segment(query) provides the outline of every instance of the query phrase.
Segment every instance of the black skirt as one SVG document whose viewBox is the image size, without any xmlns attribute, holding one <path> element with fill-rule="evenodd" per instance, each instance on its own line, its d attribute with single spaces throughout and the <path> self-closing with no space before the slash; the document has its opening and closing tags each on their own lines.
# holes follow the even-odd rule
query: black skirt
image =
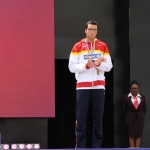
<svg viewBox="0 0 150 150">
<path fill-rule="evenodd" d="M 128 124 L 128 128 L 129 136 L 132 137 L 142 137 L 144 124 L 141 125 L 139 122 L 138 118 L 136 116 L 131 125 Z"/>
</svg>

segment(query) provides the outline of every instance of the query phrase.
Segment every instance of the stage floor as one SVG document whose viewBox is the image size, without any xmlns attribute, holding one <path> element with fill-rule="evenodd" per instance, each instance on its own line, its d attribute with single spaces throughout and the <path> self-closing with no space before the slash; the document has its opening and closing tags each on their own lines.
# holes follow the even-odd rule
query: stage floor
<svg viewBox="0 0 150 150">
<path fill-rule="evenodd" d="M 142 150 L 150 150 L 150 148 L 77 148 L 75 149 L 88 150 L 94 150 L 92 149 L 97 150 L 137 150 L 135 149 Z M 75 150 L 71 148 L 66 149 L 68 148 L 64 149 L 49 149 L 50 150 Z M 48 149 L 44 149 L 47 150 L 48 150 Z"/>
</svg>

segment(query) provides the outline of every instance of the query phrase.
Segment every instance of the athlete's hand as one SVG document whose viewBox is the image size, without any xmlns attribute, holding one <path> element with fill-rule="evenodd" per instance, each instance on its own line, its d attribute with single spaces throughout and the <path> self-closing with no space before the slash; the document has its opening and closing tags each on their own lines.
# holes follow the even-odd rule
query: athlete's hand
<svg viewBox="0 0 150 150">
<path fill-rule="evenodd" d="M 101 64 L 101 62 L 105 62 L 107 60 L 105 58 L 99 57 L 98 57 L 95 62 L 96 67 L 97 66 L 100 66 Z"/>
<path fill-rule="evenodd" d="M 90 56 L 87 63 L 88 63 L 89 68 L 92 68 L 93 66 L 92 60 L 92 56 Z"/>
</svg>

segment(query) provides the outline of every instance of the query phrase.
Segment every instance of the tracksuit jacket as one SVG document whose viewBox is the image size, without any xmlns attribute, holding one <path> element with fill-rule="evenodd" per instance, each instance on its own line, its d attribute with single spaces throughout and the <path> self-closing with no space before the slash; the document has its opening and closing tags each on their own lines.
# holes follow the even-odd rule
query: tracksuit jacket
<svg viewBox="0 0 150 150">
<path fill-rule="evenodd" d="M 69 68 L 70 72 L 75 73 L 76 81 L 77 79 L 76 89 L 105 89 L 105 78 L 104 73 L 110 71 L 112 67 L 112 64 L 111 59 L 107 45 L 103 42 L 97 39 L 94 40 L 96 41 L 92 43 L 88 42 L 86 44 L 86 39 L 82 39 L 82 40 L 74 45 L 71 52 L 69 60 Z M 105 62 L 101 62 L 100 66 L 98 66 L 91 68 L 88 67 L 87 62 L 89 58 L 89 53 L 91 57 L 92 55 L 92 60 L 95 61 L 100 55 L 103 59 L 104 57 L 106 60 Z M 98 76 L 97 72 L 97 69 L 100 70 L 100 74 Z M 94 50 L 92 50 L 92 47 L 94 47 Z M 89 50 L 87 49 L 89 48 Z M 88 45 L 88 48 L 87 47 Z"/>
</svg>

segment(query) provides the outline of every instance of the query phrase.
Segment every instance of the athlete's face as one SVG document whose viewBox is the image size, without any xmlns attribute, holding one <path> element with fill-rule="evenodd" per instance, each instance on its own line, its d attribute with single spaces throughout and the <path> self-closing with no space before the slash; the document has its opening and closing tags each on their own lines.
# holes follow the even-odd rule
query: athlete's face
<svg viewBox="0 0 150 150">
<path fill-rule="evenodd" d="M 92 40 L 93 38 L 94 40 L 97 34 L 97 25 L 88 24 L 88 26 L 86 30 L 85 28 L 86 38 L 87 38 Z"/>
</svg>

